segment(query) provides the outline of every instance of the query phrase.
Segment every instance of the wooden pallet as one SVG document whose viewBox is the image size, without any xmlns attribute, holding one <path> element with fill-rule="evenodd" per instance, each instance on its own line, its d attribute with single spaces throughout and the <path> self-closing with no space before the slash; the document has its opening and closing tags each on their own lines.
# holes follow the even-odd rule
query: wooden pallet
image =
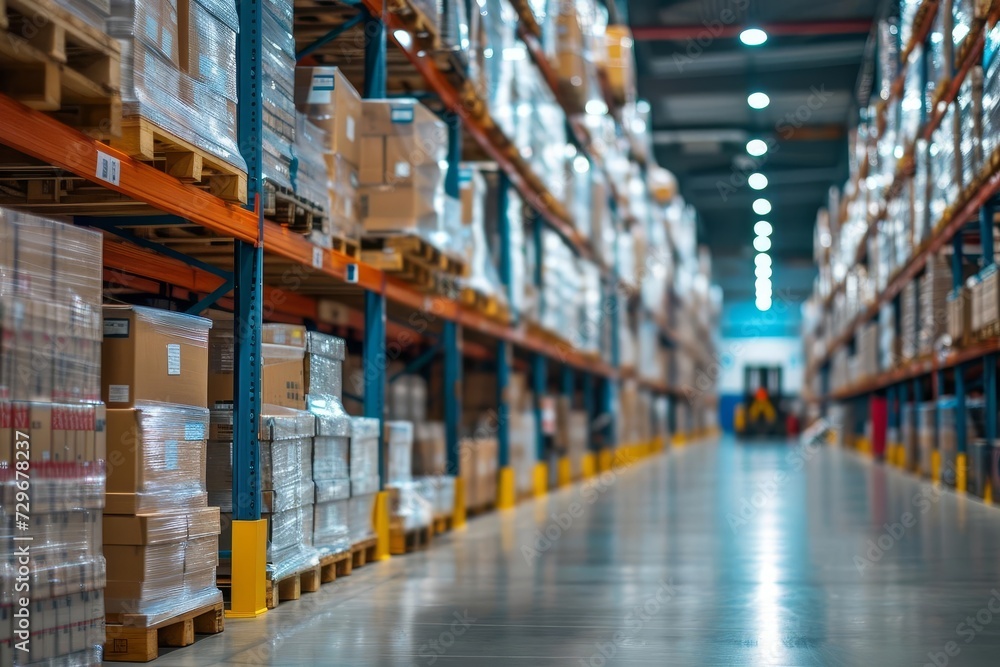
<svg viewBox="0 0 1000 667">
<path fill-rule="evenodd" d="M 334 250 L 348 256 L 357 262 L 361 262 L 361 247 L 359 241 L 336 235 L 331 235 L 332 246 Z"/>
<path fill-rule="evenodd" d="M 456 276 L 465 277 L 468 273 L 468 266 L 461 260 L 451 256 L 421 237 L 408 232 L 380 234 L 367 233 L 361 240 L 362 255 L 370 257 L 388 272 L 403 270 L 402 259 L 408 258 L 425 266 L 430 270 L 443 272 Z M 381 253 L 382 257 L 376 257 L 376 253 Z"/>
<path fill-rule="evenodd" d="M 392 13 L 397 14 L 410 29 L 416 38 L 413 50 L 435 51 L 441 48 L 441 42 L 436 22 L 431 20 L 425 13 L 421 6 L 411 0 L 388 0 L 388 10 Z"/>
<path fill-rule="evenodd" d="M 359 568 L 375 561 L 377 542 L 377 538 L 371 538 L 355 544 L 351 547 L 352 561 L 352 568 Z"/>
<path fill-rule="evenodd" d="M 432 524 L 434 534 L 437 535 L 451 531 L 454 526 L 454 517 L 450 514 L 442 514 L 434 517 Z"/>
<path fill-rule="evenodd" d="M 150 162 L 167 173 L 183 181 L 204 186 L 214 195 L 224 200 L 239 203 L 247 203 L 247 178 L 246 173 L 188 142 L 164 130 L 145 118 L 139 117 L 130 117 L 123 120 L 121 137 L 110 141 L 110 145 L 123 151 L 137 159 Z"/>
<path fill-rule="evenodd" d="M 321 567 L 317 566 L 285 577 L 276 581 L 269 578 L 266 582 L 266 588 L 265 592 L 267 609 L 274 609 L 282 602 L 299 599 L 302 593 L 311 593 L 319 590 L 321 581 Z"/>
<path fill-rule="evenodd" d="M 0 0 L 0 57 L 0 92 L 34 109 L 46 112 L 96 138 L 105 139 L 121 134 L 122 104 L 120 94 L 120 48 L 118 42 L 49 0 Z"/>
<path fill-rule="evenodd" d="M 429 546 L 434 533 L 433 521 L 431 525 L 406 530 L 401 526 L 390 526 L 390 555 L 400 555 L 419 550 L 425 549 Z"/>
<path fill-rule="evenodd" d="M 218 634 L 224 631 L 224 603 L 215 603 L 189 612 L 148 627 L 131 624 L 129 620 L 130 615 L 125 615 L 122 624 L 107 623 L 103 660 L 110 662 L 148 662 L 156 659 L 159 655 L 159 647 L 184 647 L 194 643 L 196 634 Z"/>
<path fill-rule="evenodd" d="M 264 188 L 264 213 L 265 217 L 294 232 L 304 235 L 322 227 L 326 212 L 322 206 L 299 195 L 287 188 L 267 182 Z"/>
<path fill-rule="evenodd" d="M 353 568 L 353 559 L 351 550 L 347 550 L 342 552 L 325 556 L 320 559 L 320 580 L 322 584 L 330 583 L 334 581 L 339 577 L 349 576 L 352 572 Z"/>
<path fill-rule="evenodd" d="M 478 506 L 474 506 L 466 508 L 466 513 L 467 517 L 472 517 L 482 515 L 491 512 L 495 509 L 495 505 L 492 501 Z"/>
</svg>

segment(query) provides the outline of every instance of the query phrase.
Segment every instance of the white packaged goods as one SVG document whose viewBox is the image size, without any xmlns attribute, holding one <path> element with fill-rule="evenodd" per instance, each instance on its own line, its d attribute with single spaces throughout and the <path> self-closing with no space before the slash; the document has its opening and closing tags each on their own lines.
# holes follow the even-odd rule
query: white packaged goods
<svg viewBox="0 0 1000 667">
<path fill-rule="evenodd" d="M 387 486 L 398 486 L 412 481 L 412 465 L 414 442 L 414 431 L 412 422 L 400 421 L 388 421 L 384 423 L 385 437 L 385 445 L 387 453 Z"/>
<path fill-rule="evenodd" d="M 971 185 L 980 172 L 983 164 L 983 129 L 982 125 L 983 115 L 982 103 L 983 89 L 983 75 L 981 67 L 972 67 L 961 85 L 957 99 L 958 111 L 955 118 L 959 157 L 961 166 L 959 188 L 963 189 Z"/>
</svg>

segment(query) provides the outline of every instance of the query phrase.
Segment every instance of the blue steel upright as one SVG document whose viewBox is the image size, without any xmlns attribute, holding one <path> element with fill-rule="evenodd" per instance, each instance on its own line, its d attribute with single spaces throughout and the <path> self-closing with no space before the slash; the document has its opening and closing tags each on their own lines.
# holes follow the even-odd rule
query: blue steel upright
<svg viewBox="0 0 1000 667">
<path fill-rule="evenodd" d="M 459 325 L 453 321 L 445 321 L 443 327 L 442 345 L 444 356 L 444 385 L 445 391 L 444 402 L 447 470 L 459 473 L 459 424 L 462 408 L 462 376 L 461 333 Z"/>
</svg>

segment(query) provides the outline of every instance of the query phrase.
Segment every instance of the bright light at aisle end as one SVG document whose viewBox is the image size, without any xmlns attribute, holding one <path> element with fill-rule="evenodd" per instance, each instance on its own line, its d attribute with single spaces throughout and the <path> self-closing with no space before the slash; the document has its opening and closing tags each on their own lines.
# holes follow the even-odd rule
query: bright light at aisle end
<svg viewBox="0 0 1000 667">
<path fill-rule="evenodd" d="M 770 213 L 772 208 L 769 200 L 763 198 L 759 198 L 753 202 L 752 208 L 754 212 L 758 215 L 766 215 Z"/>
<path fill-rule="evenodd" d="M 767 94 L 758 91 L 750 94 L 747 98 L 747 102 L 750 107 L 756 110 L 760 110 L 769 106 L 770 100 Z"/>
<path fill-rule="evenodd" d="M 740 41 L 747 46 L 759 46 L 765 43 L 768 37 L 764 30 L 757 28 L 748 28 L 741 32 L 740 37 Z"/>
<path fill-rule="evenodd" d="M 761 220 L 756 223 L 754 227 L 754 231 L 756 235 L 766 237 L 770 236 L 773 230 L 771 224 L 765 220 Z"/>
<path fill-rule="evenodd" d="M 582 174 L 587 173 L 590 169 L 590 163 L 588 159 L 582 155 L 578 155 L 573 161 L 574 170 L 578 173 Z"/>
<path fill-rule="evenodd" d="M 770 267 L 772 266 L 772 261 L 771 257 L 767 254 L 762 252 L 762 253 L 756 255 L 755 260 L 755 265 L 759 267 L 763 266 Z"/>
<path fill-rule="evenodd" d="M 771 278 L 772 274 L 772 268 L 769 266 L 756 266 L 755 269 L 755 276 L 758 278 Z"/>
<path fill-rule="evenodd" d="M 770 309 L 772 305 L 772 301 L 770 297 L 760 297 L 756 299 L 756 306 L 758 310 L 762 311 L 766 311 Z"/>
<path fill-rule="evenodd" d="M 748 183 L 751 188 L 755 190 L 762 190 L 768 186 L 768 180 L 766 176 L 760 173 L 753 173 L 748 178 Z"/>
<path fill-rule="evenodd" d="M 760 139 L 752 139 L 746 145 L 746 150 L 748 154 L 754 157 L 762 156 L 768 152 L 768 148 L 767 143 Z"/>
<path fill-rule="evenodd" d="M 761 236 L 756 236 L 753 242 L 754 249 L 761 253 L 765 252 L 769 250 L 771 246 L 771 242 L 769 238 Z"/>
</svg>

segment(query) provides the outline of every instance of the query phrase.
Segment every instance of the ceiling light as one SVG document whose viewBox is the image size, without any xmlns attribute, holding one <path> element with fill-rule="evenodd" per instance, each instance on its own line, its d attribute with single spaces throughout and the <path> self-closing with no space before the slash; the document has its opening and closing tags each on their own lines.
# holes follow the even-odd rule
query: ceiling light
<svg viewBox="0 0 1000 667">
<path fill-rule="evenodd" d="M 759 46 L 763 44 L 767 41 L 767 35 L 764 30 L 757 28 L 748 28 L 741 32 L 740 37 L 740 41 L 747 46 Z"/>
<path fill-rule="evenodd" d="M 409 49 L 412 43 L 409 33 L 403 30 L 397 30 L 393 32 L 393 36 L 396 42 L 404 49 Z"/>
<path fill-rule="evenodd" d="M 771 257 L 767 254 L 762 252 L 762 253 L 756 255 L 755 260 L 755 265 L 758 267 L 766 266 L 767 267 L 772 267 L 772 261 Z"/>
<path fill-rule="evenodd" d="M 767 187 L 768 183 L 768 180 L 766 176 L 760 173 L 753 173 L 748 178 L 748 183 L 751 188 L 755 190 L 761 190 Z"/>
<path fill-rule="evenodd" d="M 752 207 L 754 212 L 758 215 L 766 215 L 770 213 L 772 208 L 770 203 L 767 199 L 759 198 L 753 202 Z"/>
<path fill-rule="evenodd" d="M 636 102 L 636 111 L 641 114 L 647 114 L 651 112 L 651 107 L 649 102 L 645 100 L 640 100 Z"/>
<path fill-rule="evenodd" d="M 576 147 L 572 144 L 567 143 L 564 149 L 564 154 L 567 159 L 571 159 L 577 156 L 578 152 Z"/>
<path fill-rule="evenodd" d="M 573 164 L 574 169 L 577 173 L 582 174 L 587 173 L 590 169 L 590 164 L 588 159 L 581 155 L 579 155 L 574 159 Z"/>
<path fill-rule="evenodd" d="M 754 239 L 753 243 L 753 247 L 759 252 L 765 252 L 769 250 L 771 246 L 771 241 L 768 237 L 759 236 Z"/>
<path fill-rule="evenodd" d="M 768 221 L 761 220 L 756 223 L 754 227 L 754 231 L 756 235 L 766 237 L 770 236 L 773 230 L 771 225 Z"/>
<path fill-rule="evenodd" d="M 758 278 L 755 283 L 755 290 L 759 293 L 771 290 L 771 282 L 769 278 Z"/>
<path fill-rule="evenodd" d="M 756 298 L 756 307 L 761 311 L 766 311 L 770 309 L 772 304 L 770 298 Z"/>
<path fill-rule="evenodd" d="M 749 95 L 747 99 L 748 105 L 752 108 L 758 110 L 766 108 L 770 102 L 769 96 L 762 92 L 754 92 Z"/>
<path fill-rule="evenodd" d="M 594 99 L 588 101 L 585 106 L 585 110 L 587 114 L 595 116 L 601 116 L 608 113 L 608 108 L 606 104 L 599 100 Z"/>
<path fill-rule="evenodd" d="M 758 278 L 770 278 L 772 275 L 772 270 L 770 266 L 757 266 L 755 269 L 755 276 Z"/>
<path fill-rule="evenodd" d="M 746 145 L 746 150 L 749 155 L 756 157 L 766 154 L 768 150 L 767 144 L 763 140 L 757 139 L 752 139 Z"/>
</svg>

